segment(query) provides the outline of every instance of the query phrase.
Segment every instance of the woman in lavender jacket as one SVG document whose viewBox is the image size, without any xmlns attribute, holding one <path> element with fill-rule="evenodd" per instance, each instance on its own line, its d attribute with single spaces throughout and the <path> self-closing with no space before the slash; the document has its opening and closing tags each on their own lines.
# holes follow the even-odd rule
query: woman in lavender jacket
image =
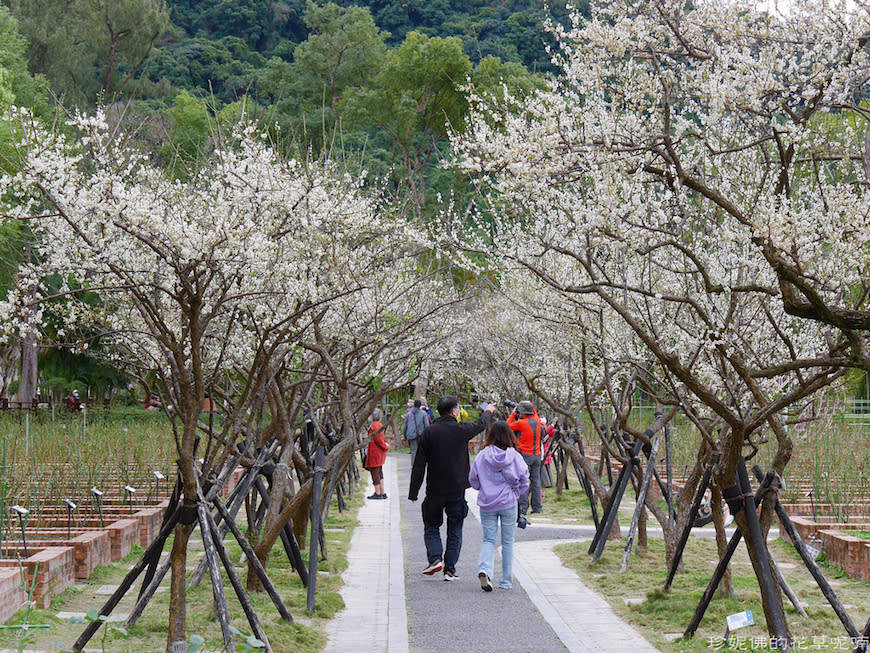
<svg viewBox="0 0 870 653">
<path fill-rule="evenodd" d="M 502 571 L 499 587 L 506 590 L 512 588 L 512 567 L 514 538 L 517 519 L 517 503 L 519 496 L 529 488 L 529 470 L 517 448 L 517 442 L 512 430 L 504 421 L 498 421 L 492 425 L 482 450 L 475 459 L 469 475 L 469 481 L 472 487 L 478 490 L 477 502 L 480 509 L 480 518 L 483 529 L 483 541 L 479 557 L 478 574 L 482 590 L 489 592 L 493 589 L 492 580 L 498 524 L 501 520 Z"/>
</svg>

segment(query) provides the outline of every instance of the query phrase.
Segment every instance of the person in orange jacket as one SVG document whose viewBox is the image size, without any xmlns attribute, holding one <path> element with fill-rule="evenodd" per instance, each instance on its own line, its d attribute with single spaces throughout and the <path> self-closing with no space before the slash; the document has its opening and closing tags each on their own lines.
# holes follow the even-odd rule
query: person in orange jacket
<svg viewBox="0 0 870 653">
<path fill-rule="evenodd" d="M 519 497 L 518 510 L 521 519 L 527 512 L 531 500 L 531 514 L 542 512 L 541 476 L 542 437 L 543 429 L 539 416 L 530 401 L 521 401 L 507 420 L 508 425 L 517 434 L 519 451 L 529 468 L 530 480 L 530 487 Z"/>
</svg>

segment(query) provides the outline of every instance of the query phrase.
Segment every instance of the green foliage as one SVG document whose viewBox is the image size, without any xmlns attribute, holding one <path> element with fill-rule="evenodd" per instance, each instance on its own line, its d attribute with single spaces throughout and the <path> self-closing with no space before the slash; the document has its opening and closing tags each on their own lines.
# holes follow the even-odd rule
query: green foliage
<svg viewBox="0 0 870 653">
<path fill-rule="evenodd" d="M 27 55 L 31 72 L 45 74 L 54 92 L 68 103 L 83 106 L 93 105 L 99 97 L 110 98 L 130 93 L 134 88 L 132 82 L 152 50 L 154 43 L 168 26 L 169 14 L 164 0 L 9 0 L 10 9 L 19 21 L 21 31 L 29 43 Z"/>
<path fill-rule="evenodd" d="M 344 9 L 331 2 L 321 6 L 308 2 L 305 19 L 309 32 L 309 37 L 294 49 L 292 64 L 276 57 L 271 60 L 259 76 L 260 89 L 272 102 L 268 115 L 268 124 L 276 124 L 284 134 L 306 134 L 318 149 L 336 129 L 339 118 L 336 107 L 350 90 L 362 87 L 374 76 L 382 65 L 386 54 L 385 41 L 388 35 L 378 29 L 367 10 L 354 7 Z"/>
<path fill-rule="evenodd" d="M 186 40 L 174 47 L 161 48 L 144 67 L 143 74 L 153 85 L 164 80 L 176 88 L 189 89 L 196 95 L 211 95 L 223 102 L 231 102 L 246 94 L 253 84 L 256 71 L 265 65 L 266 61 L 262 55 L 250 49 L 244 41 L 236 37 L 226 36 L 216 41 L 201 37 Z"/>
<path fill-rule="evenodd" d="M 407 149 L 414 149 L 414 142 L 423 134 L 437 138 L 446 133 L 449 125 L 458 125 L 467 107 L 465 95 L 460 89 L 471 69 L 471 62 L 462 52 L 461 41 L 457 38 L 430 38 L 419 32 L 410 32 L 400 47 L 388 52 L 384 65 L 370 85 L 348 98 L 347 105 L 357 124 L 377 124 L 383 127 L 397 144 Z"/>
<path fill-rule="evenodd" d="M 216 38 L 227 35 L 241 36 L 253 48 L 265 53 L 283 41 L 297 43 L 305 38 L 304 12 L 306 0 L 283 0 L 279 2 L 264 2 L 260 0 L 169 0 L 173 24 L 189 35 Z"/>
<path fill-rule="evenodd" d="M 27 43 L 20 33 L 18 22 L 6 7 L 0 5 L 0 113 L 4 112 L 13 104 L 35 108 L 39 114 L 45 113 L 48 107 L 45 78 L 31 76 L 28 71 L 26 54 Z"/>
<path fill-rule="evenodd" d="M 170 175 L 182 177 L 193 169 L 194 165 L 204 151 L 210 132 L 210 123 L 208 110 L 204 101 L 191 95 L 186 90 L 182 90 L 176 97 L 169 111 L 173 124 L 169 142 L 162 149 L 161 153 L 169 163 Z"/>
</svg>

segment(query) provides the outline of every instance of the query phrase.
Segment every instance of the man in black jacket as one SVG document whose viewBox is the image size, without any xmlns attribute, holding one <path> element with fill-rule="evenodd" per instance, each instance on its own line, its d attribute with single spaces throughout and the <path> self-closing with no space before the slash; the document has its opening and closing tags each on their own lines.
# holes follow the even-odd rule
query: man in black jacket
<svg viewBox="0 0 870 653">
<path fill-rule="evenodd" d="M 421 573 L 430 576 L 444 569 L 444 581 L 458 580 L 455 567 L 459 557 L 462 540 L 462 526 L 469 509 L 465 500 L 465 489 L 470 487 L 468 479 L 470 468 L 468 442 L 476 435 L 486 429 L 496 408 L 494 404 L 487 407 L 473 424 L 459 422 L 460 408 L 456 396 L 448 395 L 440 399 L 437 406 L 439 417 L 422 432 L 413 465 L 408 499 L 415 502 L 425 474 L 426 478 L 426 495 L 422 504 L 422 515 L 424 526 L 424 540 L 429 564 Z M 447 517 L 446 552 L 443 547 L 440 532 L 444 513 Z"/>
</svg>

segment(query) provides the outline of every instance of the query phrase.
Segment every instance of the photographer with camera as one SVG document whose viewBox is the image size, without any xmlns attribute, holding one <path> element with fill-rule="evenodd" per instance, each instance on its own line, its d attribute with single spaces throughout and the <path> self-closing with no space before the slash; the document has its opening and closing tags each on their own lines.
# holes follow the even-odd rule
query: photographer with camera
<svg viewBox="0 0 870 653">
<path fill-rule="evenodd" d="M 518 507 L 518 526 L 523 529 L 528 522 L 525 517 L 531 501 L 531 514 L 542 513 L 541 471 L 542 455 L 542 426 L 541 421 L 532 403 L 528 401 L 522 401 L 517 404 L 505 401 L 506 406 L 515 408 L 506 422 L 517 435 L 519 451 L 529 468 L 530 482 L 530 488 L 520 496 Z"/>
<path fill-rule="evenodd" d="M 495 405 L 486 406 L 475 423 L 460 422 L 461 409 L 457 398 L 449 394 L 440 399 L 437 406 L 439 417 L 423 431 L 413 464 L 408 497 L 409 501 L 416 501 L 425 476 L 426 482 L 426 493 L 421 507 L 428 566 L 421 572 L 427 576 L 432 576 L 443 569 L 445 581 L 457 581 L 456 566 L 461 551 L 463 522 L 469 510 L 465 498 L 465 491 L 469 486 L 470 464 L 468 442 L 479 433 L 485 431 L 496 409 Z M 446 550 L 442 541 L 440 529 L 446 515 L 447 524 Z"/>
</svg>

